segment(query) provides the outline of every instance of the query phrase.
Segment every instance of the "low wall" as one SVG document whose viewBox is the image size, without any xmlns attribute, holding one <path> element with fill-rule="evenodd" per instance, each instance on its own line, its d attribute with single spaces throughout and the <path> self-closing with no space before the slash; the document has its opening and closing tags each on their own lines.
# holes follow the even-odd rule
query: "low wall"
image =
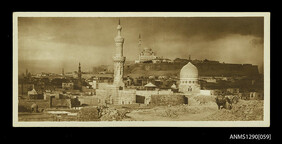
<svg viewBox="0 0 282 144">
<path fill-rule="evenodd" d="M 212 95 L 212 94 L 211 90 L 200 90 L 200 94 L 203 95 L 208 95 L 206 96 L 211 95 Z"/>
<path fill-rule="evenodd" d="M 156 90 L 150 90 L 152 91 L 148 90 L 137 90 L 136 93 L 136 95 L 148 97 L 152 95 L 166 95 L 173 94 L 173 91 L 169 90 L 158 90 L 160 91 Z"/>
<path fill-rule="evenodd" d="M 97 106 L 98 104 L 98 98 L 97 97 L 89 96 L 84 96 L 82 97 L 78 97 L 79 100 L 81 105 L 85 104 L 91 106 Z"/>
</svg>

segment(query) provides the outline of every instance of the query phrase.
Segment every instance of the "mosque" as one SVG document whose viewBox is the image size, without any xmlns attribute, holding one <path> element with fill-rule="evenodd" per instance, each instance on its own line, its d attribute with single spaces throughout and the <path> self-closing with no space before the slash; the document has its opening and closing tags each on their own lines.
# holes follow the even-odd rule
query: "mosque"
<svg viewBox="0 0 282 144">
<path fill-rule="evenodd" d="M 144 62 L 153 60 L 158 58 L 152 50 L 151 48 L 145 47 L 144 46 L 143 51 L 141 47 L 142 43 L 141 36 L 139 33 L 139 38 L 138 47 L 140 51 L 141 49 L 141 51 L 138 58 L 140 59 L 136 60 L 135 59 L 135 63 L 142 63 Z"/>
<path fill-rule="evenodd" d="M 179 92 L 188 93 L 199 93 L 200 91 L 200 86 L 198 82 L 198 70 L 196 66 L 194 66 L 190 61 L 189 63 L 182 67 L 181 71 L 180 72 L 180 77 Z"/>
<path fill-rule="evenodd" d="M 131 104 L 136 103 L 136 99 L 137 95 L 146 97 L 144 103 L 149 104 L 152 95 L 166 95 L 173 96 L 174 91 L 171 91 L 171 89 L 167 90 L 142 91 L 134 89 L 127 89 L 123 81 L 124 71 L 124 64 L 126 59 L 123 55 L 123 47 L 124 39 L 121 35 L 122 28 L 119 21 L 117 28 L 118 33 L 114 40 L 116 46 L 115 51 L 115 55 L 113 56 L 114 68 L 114 80 L 113 84 L 98 84 L 98 89 L 96 89 L 96 94 L 99 103 L 114 104 Z M 189 62 L 189 63 L 184 66 L 183 67 L 180 72 L 180 83 L 178 87 L 180 93 L 189 94 L 194 93 L 192 94 L 200 93 L 200 86 L 198 82 L 198 70 L 196 66 Z M 144 48 L 139 57 L 139 61 L 144 61 L 148 59 L 151 59 L 155 57 L 150 48 Z M 174 83 L 173 87 L 177 89 L 177 87 Z"/>
</svg>

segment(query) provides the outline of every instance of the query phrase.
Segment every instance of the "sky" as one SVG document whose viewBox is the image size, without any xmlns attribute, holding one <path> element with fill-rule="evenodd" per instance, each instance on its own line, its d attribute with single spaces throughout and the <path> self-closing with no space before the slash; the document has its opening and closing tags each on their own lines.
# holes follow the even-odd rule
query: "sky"
<svg viewBox="0 0 282 144">
<path fill-rule="evenodd" d="M 142 47 L 150 47 L 157 55 L 174 60 L 176 58 L 184 58 L 188 59 L 189 55 L 194 59 L 202 60 L 207 59 L 228 63 L 251 64 L 259 66 L 259 71 L 263 73 L 263 26 L 263 17 L 180 17 L 176 18 L 172 17 L 120 17 L 122 29 L 121 35 L 125 38 L 124 47 L 124 55 L 127 61 L 134 61 L 138 56 L 138 38 L 140 33 L 142 40 Z M 48 72 L 61 73 L 62 69 L 66 72 L 74 71 L 78 69 L 78 63 L 80 62 L 82 67 L 82 71 L 91 71 L 93 66 L 104 65 L 113 65 L 112 57 L 115 51 L 115 45 L 114 38 L 117 34 L 118 18 L 104 17 L 18 17 L 18 46 L 19 74 L 24 72 L 27 68 L 31 73 Z"/>
</svg>

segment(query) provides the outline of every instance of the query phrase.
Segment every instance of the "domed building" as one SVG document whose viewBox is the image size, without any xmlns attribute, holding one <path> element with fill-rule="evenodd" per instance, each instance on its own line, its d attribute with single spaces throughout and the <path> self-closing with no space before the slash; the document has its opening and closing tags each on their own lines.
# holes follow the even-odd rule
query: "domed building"
<svg viewBox="0 0 282 144">
<path fill-rule="evenodd" d="M 152 48 L 146 47 L 145 46 L 142 50 L 141 45 L 141 35 L 139 35 L 139 41 L 138 46 L 139 48 L 137 49 L 141 50 L 141 51 L 139 55 L 139 59 L 134 61 L 136 62 L 134 63 L 141 63 L 151 61 L 157 58 L 157 55 L 156 57 L 155 52 L 153 52 Z"/>
<path fill-rule="evenodd" d="M 180 72 L 180 78 L 179 91 L 185 93 L 199 93 L 200 91 L 200 86 L 198 82 L 198 71 L 197 67 L 193 65 L 193 64 L 189 62 L 189 63 L 182 67 L 181 71 Z"/>
</svg>

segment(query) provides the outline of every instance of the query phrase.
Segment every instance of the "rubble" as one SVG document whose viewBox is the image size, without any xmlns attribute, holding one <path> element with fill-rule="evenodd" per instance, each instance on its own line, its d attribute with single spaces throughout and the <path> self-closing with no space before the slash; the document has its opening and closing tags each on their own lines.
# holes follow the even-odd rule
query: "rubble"
<svg viewBox="0 0 282 144">
<path fill-rule="evenodd" d="M 230 110 L 223 109 L 218 111 L 212 115 L 208 117 L 205 118 L 205 120 L 227 121 L 252 121 L 263 120 L 263 101 L 261 100 L 239 100 L 238 103 L 232 105 L 232 109 Z"/>
<path fill-rule="evenodd" d="M 86 107 L 82 108 L 78 114 L 78 120 L 81 121 L 120 121 L 124 118 L 126 117 L 126 113 L 128 113 L 128 111 L 120 109 L 112 108 L 103 106 L 99 106 L 97 107 Z"/>
</svg>

